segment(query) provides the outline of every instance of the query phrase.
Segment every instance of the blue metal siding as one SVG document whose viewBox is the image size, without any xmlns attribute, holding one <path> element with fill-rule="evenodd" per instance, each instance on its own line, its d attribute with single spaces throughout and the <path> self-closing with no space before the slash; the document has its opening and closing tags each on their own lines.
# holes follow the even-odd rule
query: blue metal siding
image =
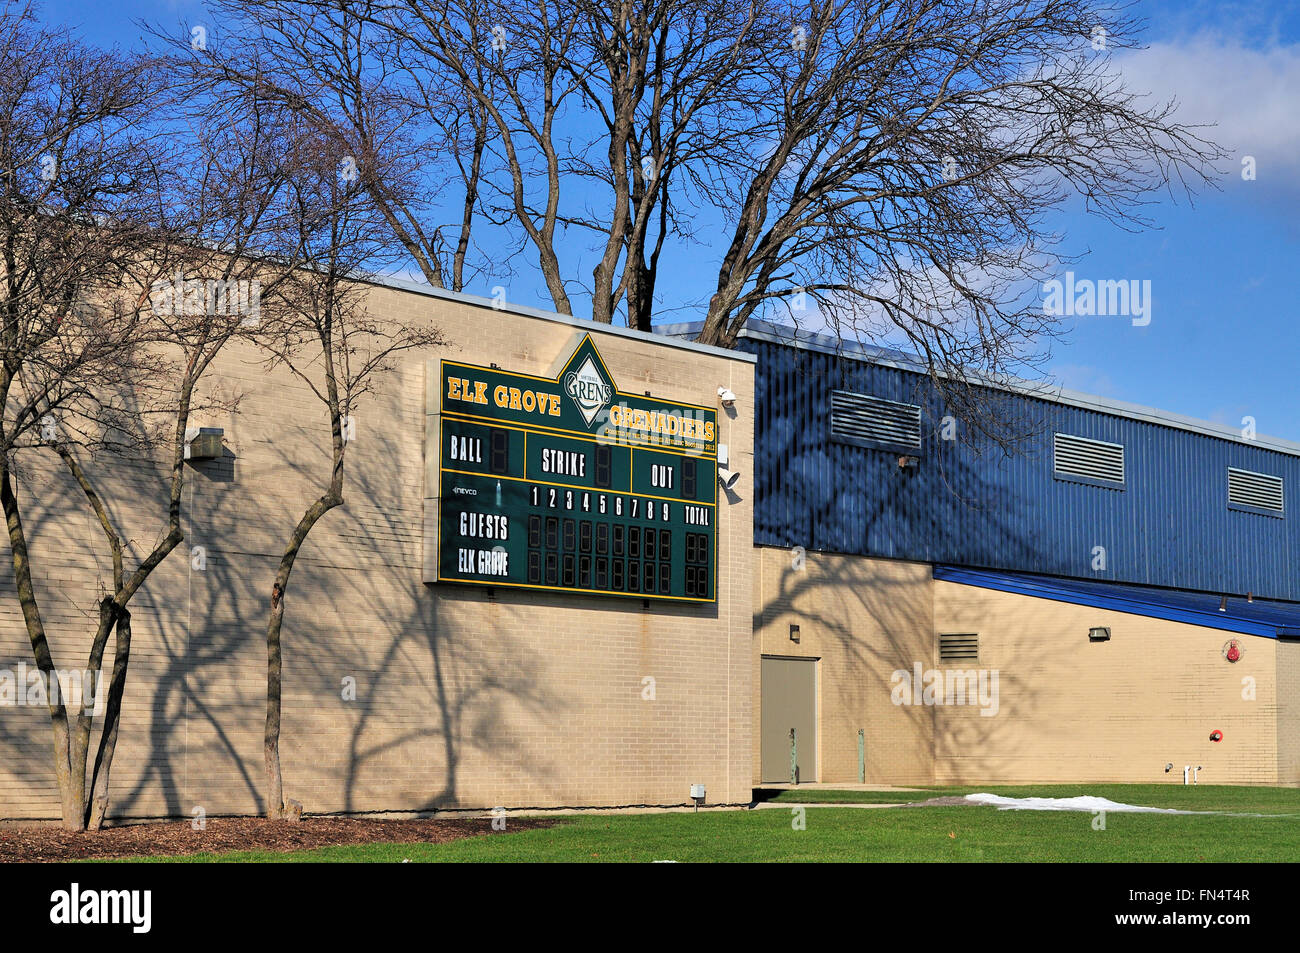
<svg viewBox="0 0 1300 953">
<path fill-rule="evenodd" d="M 1023 395 L 998 393 L 997 399 L 1032 432 L 1010 457 L 992 445 L 977 452 L 965 442 L 940 441 L 937 423 L 948 413 L 925 375 L 824 352 L 742 337 L 740 348 L 757 355 L 755 543 L 1016 571 L 1266 597 L 1300 601 L 1300 457 L 1249 444 Z M 923 442 L 919 467 L 905 471 L 897 466 L 898 452 L 838 443 L 830 433 L 829 394 L 838 388 L 923 406 Z M 1056 431 L 1125 445 L 1126 485 L 1115 489 L 1056 479 L 1053 474 L 1052 435 Z M 1283 477 L 1287 514 L 1280 518 L 1228 509 L 1227 468 L 1232 466 Z M 1095 546 L 1106 547 L 1106 570 L 1091 569 Z"/>
</svg>

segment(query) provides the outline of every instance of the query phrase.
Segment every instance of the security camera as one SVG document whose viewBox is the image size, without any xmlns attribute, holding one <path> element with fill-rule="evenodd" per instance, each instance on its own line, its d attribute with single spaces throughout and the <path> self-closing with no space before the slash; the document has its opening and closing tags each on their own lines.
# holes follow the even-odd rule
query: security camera
<svg viewBox="0 0 1300 953">
<path fill-rule="evenodd" d="M 730 408 L 734 406 L 736 399 L 736 395 L 729 389 L 724 386 L 719 386 L 717 390 L 718 397 L 720 398 L 723 407 Z"/>
<path fill-rule="evenodd" d="M 739 478 L 739 473 L 720 467 L 718 469 L 718 480 L 720 485 L 725 489 L 729 489 L 733 487 Z"/>
</svg>

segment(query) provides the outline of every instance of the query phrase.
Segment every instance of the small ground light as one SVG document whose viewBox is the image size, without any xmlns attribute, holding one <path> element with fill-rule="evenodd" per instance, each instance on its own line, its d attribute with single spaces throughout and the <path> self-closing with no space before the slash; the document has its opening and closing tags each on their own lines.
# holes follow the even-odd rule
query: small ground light
<svg viewBox="0 0 1300 953">
<path fill-rule="evenodd" d="M 706 796 L 706 788 L 704 784 L 691 784 L 690 791 L 690 796 L 695 803 L 695 807 L 697 812 L 700 805 L 704 803 Z"/>
</svg>

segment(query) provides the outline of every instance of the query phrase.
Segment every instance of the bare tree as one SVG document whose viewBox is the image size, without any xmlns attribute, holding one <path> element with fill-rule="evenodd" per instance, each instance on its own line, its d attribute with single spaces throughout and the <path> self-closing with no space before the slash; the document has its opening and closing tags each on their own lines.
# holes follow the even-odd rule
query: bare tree
<svg viewBox="0 0 1300 953">
<path fill-rule="evenodd" d="M 459 290 L 466 280 L 487 138 L 486 118 L 480 105 L 456 97 L 459 87 L 417 67 L 389 62 L 388 52 L 350 7 L 266 4 L 259 12 L 263 18 L 197 50 L 172 40 L 173 63 L 190 94 L 211 103 L 213 109 L 240 113 L 265 104 L 294 120 L 287 134 L 287 179 L 275 243 L 295 268 L 265 303 L 263 321 L 254 336 L 267 355 L 267 369 L 284 368 L 302 381 L 322 403 L 331 446 L 331 467 L 319 495 L 306 508 L 289 535 L 268 595 L 266 716 L 263 747 L 267 817 L 297 820 L 302 805 L 285 797 L 281 755 L 284 608 L 297 558 L 314 527 L 332 510 L 345 504 L 345 458 L 354 407 L 403 350 L 432 347 L 442 340 L 435 328 L 398 325 L 367 314 L 365 276 L 394 263 L 396 250 L 415 262 L 431 285 Z M 459 219 L 447 224 L 435 220 L 445 206 L 436 199 L 454 181 L 462 190 Z M 230 11 L 245 5 L 223 1 L 213 7 Z M 412 115 L 423 117 L 425 126 L 413 129 Z M 448 162 L 436 161 L 440 151 L 452 157 Z"/>
<path fill-rule="evenodd" d="M 297 820 L 302 806 L 285 797 L 280 754 L 282 695 L 282 638 L 286 601 L 296 561 L 312 529 L 332 510 L 345 504 L 345 458 L 354 427 L 353 413 L 378 376 L 390 371 L 401 351 L 433 347 L 442 340 L 436 328 L 404 325 L 371 317 L 365 306 L 368 291 L 362 269 L 380 266 L 388 236 L 385 215 L 370 202 L 368 190 L 356 180 L 340 174 L 344 147 L 329 132 L 303 119 L 295 129 L 290 181 L 286 190 L 284 242 L 293 246 L 300 268 L 280 284 L 256 336 L 267 355 L 267 369 L 285 368 L 302 382 L 321 403 L 331 448 L 331 464 L 318 497 L 307 506 L 290 534 L 271 586 L 266 636 L 268 662 L 264 748 L 268 818 Z"/>
<path fill-rule="evenodd" d="M 621 315 L 629 326 L 651 330 L 659 259 L 667 239 L 689 237 L 689 214 L 680 211 L 700 201 L 698 169 L 742 148 L 738 137 L 745 137 L 757 118 L 753 103 L 727 95 L 753 69 L 752 50 L 780 39 L 757 5 L 716 0 L 671 1 L 654 4 L 579 2 L 572 7 L 578 22 L 579 54 L 560 61 L 581 91 L 586 108 L 598 116 L 605 133 L 589 147 L 565 156 L 565 163 L 578 178 L 599 181 L 610 203 L 607 214 L 565 212 L 563 222 L 580 226 L 598 239 L 599 257 L 592 270 L 592 317 L 608 324 Z M 572 142 L 568 129 L 560 129 L 560 141 Z M 528 42 L 516 58 L 528 59 Z M 520 31 L 525 39 L 537 31 Z M 507 5 L 497 15 L 509 16 Z"/>
<path fill-rule="evenodd" d="M 388 227 L 384 250 L 395 245 L 431 286 L 460 291 L 479 271 L 472 238 L 488 156 L 489 119 L 481 103 L 465 96 L 460 83 L 414 60 L 398 58 L 394 39 L 368 20 L 374 4 L 272 2 L 251 4 L 240 0 L 213 0 L 208 6 L 227 23 L 221 34 L 198 48 L 158 27 L 150 31 L 157 40 L 180 54 L 176 64 L 188 74 L 190 88 L 236 104 L 251 95 L 291 110 L 329 139 L 344 178 L 359 185 Z"/>
<path fill-rule="evenodd" d="M 594 4 L 588 0 L 523 4 L 437 0 L 417 3 L 372 3 L 357 11 L 377 33 L 391 37 L 393 59 L 443 87 L 458 86 L 464 99 L 483 119 L 488 153 L 496 158 L 481 174 L 489 220 L 531 245 L 552 304 L 559 313 L 574 313 L 569 287 L 578 272 L 560 242 L 571 227 L 594 242 L 596 256 L 589 292 L 594 320 L 611 323 L 622 315 L 632 327 L 650 328 L 658 259 L 666 238 L 684 229 L 673 210 L 670 183 L 676 173 L 710 152 L 717 155 L 732 129 L 749 129 L 745 108 L 722 94 L 747 67 L 758 24 L 755 6 L 717 1 Z M 246 15 L 267 24 L 259 5 L 247 5 Z M 437 121 L 436 113 L 425 111 L 426 121 Z"/>
<path fill-rule="evenodd" d="M 1172 104 L 1147 105 L 1118 80 L 1105 53 L 1134 43 L 1141 25 L 1112 6 L 1077 0 L 1030 3 L 1002 0 L 977 5 L 926 0 L 815 4 L 806 21 L 792 20 L 793 42 L 762 54 L 774 82 L 762 97 L 772 106 L 758 130 L 769 145 L 719 196 L 735 222 L 700 340 L 726 346 L 734 342 L 745 321 L 798 288 L 817 299 L 834 321 L 876 333 L 872 318 L 900 331 L 933 367 L 1003 369 L 1027 340 L 1052 330 L 1053 321 L 1016 292 L 1050 262 L 1054 238 L 1044 216 L 1074 192 L 1084 197 L 1090 210 L 1128 228 L 1147 225 L 1141 206 L 1154 188 L 1207 183 L 1220 149 L 1172 119 Z"/>
<path fill-rule="evenodd" d="M 556 244 L 557 230 L 563 223 L 561 201 L 567 174 L 574 174 L 556 137 L 556 124 L 580 98 L 582 69 L 592 66 L 581 37 L 584 16 L 581 4 L 571 0 L 520 5 L 501 3 L 474 4 L 460 0 L 435 0 L 429 3 L 377 4 L 369 17 L 373 26 L 394 36 L 398 56 L 405 62 L 423 64 L 458 84 L 468 100 L 490 120 L 492 146 L 499 152 L 505 174 L 499 182 L 486 181 L 499 194 L 499 209 L 520 229 L 534 249 L 543 280 L 558 313 L 573 314 L 565 274 Z"/>
<path fill-rule="evenodd" d="M 800 6 L 774 0 L 542 1 L 530 4 L 452 0 L 377 0 L 347 7 L 383 47 L 385 61 L 421 77 L 426 88 L 459 89 L 488 121 L 482 189 L 489 219 L 531 246 L 556 311 L 570 313 L 578 263 L 595 255 L 590 291 L 593 318 L 651 328 L 660 260 L 665 241 L 695 241 L 699 227 L 724 222 L 716 282 L 705 292 L 702 342 L 730 347 L 750 317 L 812 318 L 796 309 L 810 301 L 831 331 L 847 336 L 904 338 L 938 378 L 960 379 L 965 367 L 999 375 L 1032 359 L 1034 342 L 1054 333 L 1056 322 L 1023 293 L 1055 260 L 1051 212 L 1076 195 L 1088 210 L 1126 229 L 1149 226 L 1143 207 L 1159 189 L 1190 191 L 1210 183 L 1221 149 L 1175 118 L 1173 103 L 1148 102 L 1120 80 L 1109 54 L 1136 45 L 1143 25 L 1123 5 L 1082 0 L 820 0 Z M 266 38 L 333 7 L 331 3 L 224 4 Z M 428 122 L 438 113 L 417 105 L 408 118 Z M 595 242 L 561 241 L 570 227 Z"/>
<path fill-rule="evenodd" d="M 0 183 L 0 241 L 3 264 L 0 345 L 0 497 L 5 515 L 17 593 L 36 662 L 48 687 L 56 775 L 65 827 L 84 827 L 89 719 L 83 712 L 70 723 L 68 708 L 55 690 L 56 668 L 37 598 L 16 469 L 22 451 L 61 445 L 79 436 L 88 445 L 131 433 L 134 400 L 157 407 L 159 364 L 144 351 L 153 332 L 147 319 L 149 278 L 160 272 L 150 193 L 161 194 L 155 153 L 141 146 L 135 131 L 156 91 L 146 62 L 88 51 L 60 32 L 38 29 L 29 11 L 0 10 Z M 89 653 L 88 669 L 98 673 L 109 633 L 119 626 L 126 599 L 104 598 Z M 128 579 L 121 570 L 114 585 L 128 597 L 175 544 L 170 531 Z"/>
<path fill-rule="evenodd" d="M 200 380 L 223 344 L 241 331 L 247 314 L 215 313 L 212 290 L 228 305 L 230 288 L 260 266 L 242 254 L 277 188 L 263 151 L 275 132 L 253 123 L 229 135 L 176 144 L 149 122 L 165 110 L 166 74 L 155 61 L 92 50 L 62 32 L 39 28 L 29 12 L 0 11 L 0 380 L 0 500 L 5 516 L 17 594 L 38 668 L 46 682 L 63 823 L 69 830 L 102 825 L 107 809 L 110 774 L 130 656 L 130 601 L 183 538 L 181 506 L 189 416 L 217 401 L 199 391 Z M 24 518 L 31 494 L 21 488 L 24 458 L 51 454 L 67 469 L 102 530 L 112 569 L 111 585 L 102 585 L 87 657 L 86 681 L 98 681 L 111 633 L 115 635 L 112 675 L 94 765 L 89 764 L 94 710 L 71 711 L 58 685 L 55 652 L 42 619 Z M 114 463 L 123 459 L 146 460 L 165 474 L 160 526 L 152 546 L 134 561 L 124 540 L 145 535 L 125 532 L 110 492 Z"/>
</svg>

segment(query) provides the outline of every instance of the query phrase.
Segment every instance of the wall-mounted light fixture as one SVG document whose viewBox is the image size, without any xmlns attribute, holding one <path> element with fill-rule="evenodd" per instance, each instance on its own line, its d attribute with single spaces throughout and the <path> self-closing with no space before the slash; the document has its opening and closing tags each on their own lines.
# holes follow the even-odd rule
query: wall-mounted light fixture
<svg viewBox="0 0 1300 953">
<path fill-rule="evenodd" d="M 1096 642 L 1109 641 L 1111 637 L 1111 631 L 1109 627 L 1093 627 L 1089 629 L 1088 637 L 1090 642 Z"/>
<path fill-rule="evenodd" d="M 905 455 L 898 458 L 898 465 L 900 469 L 915 469 L 919 464 L 919 458 L 915 456 Z"/>
<path fill-rule="evenodd" d="M 724 408 L 729 408 L 733 407 L 737 399 L 735 394 L 729 389 L 724 386 L 717 387 L 717 394 Z"/>
<path fill-rule="evenodd" d="M 792 623 L 789 627 L 789 640 L 795 643 L 800 643 L 800 624 Z"/>
</svg>

